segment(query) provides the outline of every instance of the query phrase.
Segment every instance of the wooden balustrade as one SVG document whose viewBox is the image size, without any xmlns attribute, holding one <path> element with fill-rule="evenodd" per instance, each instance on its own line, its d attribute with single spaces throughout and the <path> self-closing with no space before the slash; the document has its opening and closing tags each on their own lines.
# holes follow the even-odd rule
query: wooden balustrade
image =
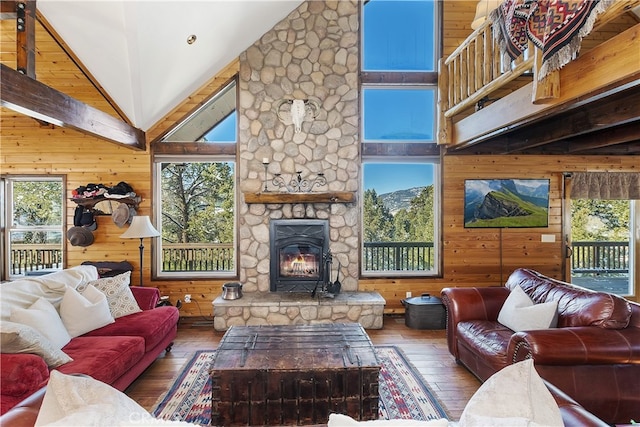
<svg viewBox="0 0 640 427">
<path fill-rule="evenodd" d="M 537 79 L 541 65 L 541 51 L 530 42 L 525 52 L 509 64 L 504 63 L 494 32 L 492 18 L 488 17 L 483 24 L 467 37 L 462 44 L 446 58 L 439 61 L 438 104 L 438 144 L 450 144 L 452 140 L 451 130 L 452 118 L 476 106 L 481 106 L 483 99 L 487 99 L 494 93 L 525 73 L 532 72 L 533 80 L 533 88 L 531 96 L 532 103 L 536 104 L 552 102 L 561 97 L 559 71 L 550 72 L 544 79 Z M 640 0 L 616 1 L 597 17 L 592 32 L 640 4 Z"/>
</svg>

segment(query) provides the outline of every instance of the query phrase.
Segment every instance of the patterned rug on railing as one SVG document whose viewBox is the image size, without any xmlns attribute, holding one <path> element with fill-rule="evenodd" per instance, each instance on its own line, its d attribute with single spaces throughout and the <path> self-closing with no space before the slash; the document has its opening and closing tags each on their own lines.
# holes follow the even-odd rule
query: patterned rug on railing
<svg viewBox="0 0 640 427">
<path fill-rule="evenodd" d="M 447 412 L 417 370 L 411 364 L 401 350 L 393 346 L 381 346 L 376 348 L 381 365 L 379 388 L 380 397 L 379 412 L 381 419 L 403 419 L 424 420 L 448 418 Z M 155 417 L 167 420 L 184 421 L 204 425 L 209 425 L 211 412 L 211 384 L 209 380 L 210 362 L 214 353 L 212 349 L 197 352 L 186 364 L 170 389 L 151 412 Z"/>
</svg>

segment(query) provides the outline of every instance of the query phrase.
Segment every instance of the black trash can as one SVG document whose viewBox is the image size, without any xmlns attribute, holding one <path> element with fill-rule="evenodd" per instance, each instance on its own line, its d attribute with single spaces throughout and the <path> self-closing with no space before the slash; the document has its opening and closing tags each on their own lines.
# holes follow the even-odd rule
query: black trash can
<svg viewBox="0 0 640 427">
<path fill-rule="evenodd" d="M 428 292 L 418 297 L 407 298 L 401 301 L 405 309 L 405 325 L 413 329 L 446 329 L 446 315 L 444 306 L 440 298 L 431 296 Z"/>
</svg>

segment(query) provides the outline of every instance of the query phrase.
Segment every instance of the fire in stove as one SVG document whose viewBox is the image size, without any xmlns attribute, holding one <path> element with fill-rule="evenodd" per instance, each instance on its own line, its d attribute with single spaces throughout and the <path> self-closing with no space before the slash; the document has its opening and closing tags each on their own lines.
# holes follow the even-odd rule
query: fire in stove
<svg viewBox="0 0 640 427">
<path fill-rule="evenodd" d="M 318 262 L 314 254 L 303 253 L 299 253 L 294 255 L 285 255 L 281 265 L 281 271 L 285 277 L 318 277 L 319 271 Z"/>
</svg>

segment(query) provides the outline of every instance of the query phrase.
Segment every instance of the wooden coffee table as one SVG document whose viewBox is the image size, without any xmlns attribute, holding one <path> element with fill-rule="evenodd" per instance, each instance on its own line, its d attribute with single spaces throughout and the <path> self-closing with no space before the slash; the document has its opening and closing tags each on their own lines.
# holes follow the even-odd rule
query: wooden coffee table
<svg viewBox="0 0 640 427">
<path fill-rule="evenodd" d="M 331 412 L 346 414 L 358 420 L 378 419 L 378 381 L 380 366 L 370 339 L 361 325 L 355 323 L 290 326 L 232 326 L 224 335 L 213 359 L 210 374 L 212 385 L 212 426 L 254 425 L 303 425 L 327 422 Z"/>
</svg>

